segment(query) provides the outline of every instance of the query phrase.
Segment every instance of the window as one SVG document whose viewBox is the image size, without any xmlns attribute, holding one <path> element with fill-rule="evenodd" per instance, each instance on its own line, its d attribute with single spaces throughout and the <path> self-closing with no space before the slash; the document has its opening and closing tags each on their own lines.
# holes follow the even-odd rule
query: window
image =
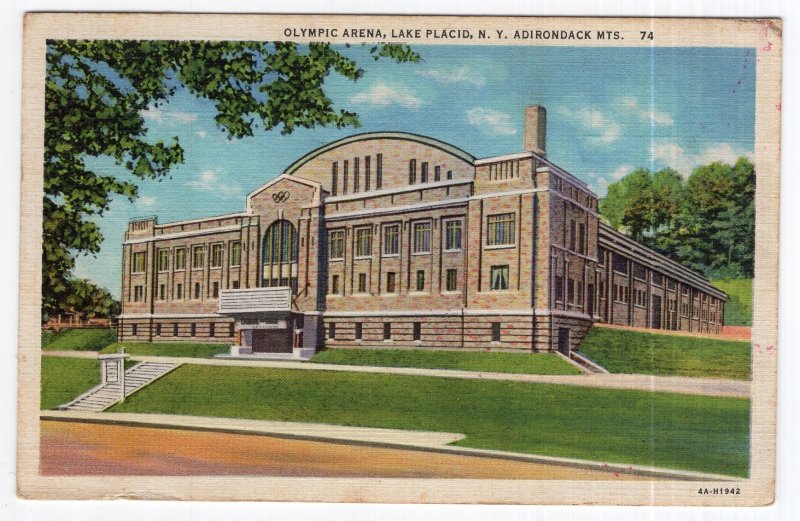
<svg viewBox="0 0 800 521">
<path fill-rule="evenodd" d="M 562 276 L 556 276 L 554 282 L 554 286 L 555 300 L 558 302 L 563 302 L 563 296 L 564 284 L 563 280 L 564 280 Z"/>
<path fill-rule="evenodd" d="M 215 323 L 211 322 L 213 323 L 210 323 L 209 336 L 211 337 L 215 336 L 215 330 L 216 332 Z"/>
<path fill-rule="evenodd" d="M 457 269 L 447 269 L 446 274 L 446 291 L 457 291 Z"/>
<path fill-rule="evenodd" d="M 348 176 L 349 164 L 348 160 L 344 160 L 343 163 L 343 178 L 342 191 L 343 195 L 346 195 L 348 191 Z"/>
<path fill-rule="evenodd" d="M 570 251 L 576 251 L 576 220 L 571 220 L 570 224 L 569 247 Z"/>
<path fill-rule="evenodd" d="M 376 189 L 382 189 L 382 154 L 376 154 Z"/>
<path fill-rule="evenodd" d="M 371 187 L 371 156 L 364 156 L 364 166 L 365 170 L 364 181 L 364 191 L 369 191 Z"/>
<path fill-rule="evenodd" d="M 141 285 L 137 285 L 135 286 L 134 287 L 134 302 L 138 302 L 143 300 L 143 286 Z"/>
<path fill-rule="evenodd" d="M 166 249 L 158 249 L 158 271 L 162 272 L 168 270 L 168 259 L 169 251 Z"/>
<path fill-rule="evenodd" d="M 462 220 L 449 220 L 445 222 L 445 251 L 457 251 L 461 250 L 462 242 Z"/>
<path fill-rule="evenodd" d="M 619 273 L 623 274 L 627 274 L 628 268 L 628 260 L 620 255 L 616 253 L 612 253 L 612 264 L 613 270 Z"/>
<path fill-rule="evenodd" d="M 663 276 L 661 273 L 657 272 L 652 272 L 652 283 L 655 285 L 659 286 L 663 286 Z"/>
<path fill-rule="evenodd" d="M 366 293 L 367 291 L 367 274 L 365 273 L 359 273 L 358 278 L 358 292 L 361 293 Z"/>
<path fill-rule="evenodd" d="M 491 279 L 490 277 L 491 290 L 508 290 L 509 266 L 507 265 L 502 265 L 500 266 L 492 266 L 491 269 Z"/>
<path fill-rule="evenodd" d="M 133 273 L 142 273 L 145 271 L 146 257 L 146 252 L 138 252 L 133 254 Z"/>
<path fill-rule="evenodd" d="M 491 338 L 493 342 L 499 342 L 501 339 L 501 322 L 491 322 Z"/>
<path fill-rule="evenodd" d="M 372 227 L 362 228 L 356 229 L 356 257 L 367 257 L 372 255 Z"/>
<path fill-rule="evenodd" d="M 428 162 L 422 162 L 421 165 L 421 182 L 425 184 L 428 180 L 428 172 L 429 166 Z"/>
<path fill-rule="evenodd" d="M 448 170 L 447 173 L 447 180 L 452 180 L 453 176 L 452 170 Z"/>
<path fill-rule="evenodd" d="M 583 222 L 579 226 L 579 242 L 578 246 L 580 254 L 585 254 L 587 249 L 586 236 L 586 226 Z"/>
<path fill-rule="evenodd" d="M 576 305 L 580 307 L 584 306 L 583 305 L 583 286 L 582 284 L 579 280 L 578 283 L 576 287 Z"/>
<path fill-rule="evenodd" d="M 642 280 L 646 280 L 646 267 L 638 263 L 634 262 L 633 265 L 633 276 L 638 279 Z"/>
<path fill-rule="evenodd" d="M 329 237 L 329 260 L 344 259 L 344 230 L 337 230 L 335 231 L 331 231 Z"/>
<path fill-rule="evenodd" d="M 360 191 L 360 161 L 357 156 L 353 161 L 353 193 L 356 193 Z"/>
<path fill-rule="evenodd" d="M 413 253 L 430 253 L 431 249 L 430 250 L 431 222 L 418 222 L 414 224 L 414 236 Z"/>
<path fill-rule="evenodd" d="M 386 340 L 390 340 L 391 338 L 391 323 L 387 322 L 386 321 L 383 325 L 383 339 Z"/>
<path fill-rule="evenodd" d="M 211 244 L 211 268 L 221 268 L 223 261 L 223 255 L 222 244 Z"/>
<path fill-rule="evenodd" d="M 567 291 L 568 303 L 572 305 L 575 301 L 575 283 L 574 279 L 570 278 L 569 278 L 567 282 Z"/>
<path fill-rule="evenodd" d="M 434 181 L 438 183 L 441 179 L 441 166 L 435 166 L 434 169 Z"/>
<path fill-rule="evenodd" d="M 363 326 L 361 322 L 357 322 L 356 324 L 355 322 L 355 340 L 362 340 L 363 336 Z"/>
<path fill-rule="evenodd" d="M 204 246 L 194 246 L 192 252 L 192 269 L 199 269 L 203 268 L 204 262 Z"/>
<path fill-rule="evenodd" d="M 411 159 L 409 162 L 409 184 L 414 184 L 416 181 L 416 159 Z"/>
<path fill-rule="evenodd" d="M 173 323 L 172 332 L 173 332 L 173 336 L 178 336 L 178 325 L 177 323 Z"/>
<path fill-rule="evenodd" d="M 137 324 L 133 324 L 132 327 L 132 335 L 135 336 L 138 334 L 138 329 Z"/>
<path fill-rule="evenodd" d="M 174 265 L 174 270 L 184 270 L 186 262 L 186 252 L 185 248 L 179 248 L 175 250 Z"/>
<path fill-rule="evenodd" d="M 338 193 L 338 162 L 332 162 L 331 179 L 331 195 L 335 197 Z"/>
<path fill-rule="evenodd" d="M 160 284 L 159 287 L 159 300 L 165 300 L 166 296 L 166 291 L 165 284 Z"/>
<path fill-rule="evenodd" d="M 196 336 L 197 330 L 196 323 L 191 323 L 190 330 L 191 337 L 192 336 Z"/>
<path fill-rule="evenodd" d="M 297 262 L 298 250 L 298 235 L 294 225 L 290 222 L 286 220 L 279 220 L 272 223 L 264 236 L 262 248 L 262 256 L 264 264 L 275 264 L 291 262 Z"/>
<path fill-rule="evenodd" d="M 389 293 L 396 293 L 396 272 L 387 272 L 387 278 L 386 291 Z"/>
<path fill-rule="evenodd" d="M 238 280 L 234 280 L 231 284 L 232 289 L 239 289 L 240 287 L 240 283 Z"/>
<path fill-rule="evenodd" d="M 425 271 L 423 270 L 417 270 L 416 275 L 416 291 L 420 291 L 420 292 L 425 290 Z"/>
<path fill-rule="evenodd" d="M 383 255 L 399 255 L 399 225 L 392 225 L 384 227 L 384 232 Z"/>
<path fill-rule="evenodd" d="M 332 275 L 331 280 L 330 294 L 339 294 L 339 275 Z"/>
<path fill-rule="evenodd" d="M 421 323 L 419 322 L 414 322 L 413 324 L 412 337 L 414 341 L 420 341 L 421 339 Z"/>
<path fill-rule="evenodd" d="M 229 337 L 233 337 L 235 334 L 235 324 L 230 322 L 228 330 L 228 335 Z"/>
<path fill-rule="evenodd" d="M 183 284 L 179 282 L 176 286 L 176 299 L 183 299 Z"/>
<path fill-rule="evenodd" d="M 515 215 L 512 213 L 501 214 L 488 216 L 487 237 L 487 246 L 512 245 L 515 243 Z"/>
<path fill-rule="evenodd" d="M 201 286 L 199 282 L 196 282 L 194 288 L 194 299 L 200 299 L 201 291 Z"/>
<path fill-rule="evenodd" d="M 335 340 L 336 336 L 336 323 L 332 321 L 329 325 L 328 330 L 328 338 L 332 340 Z"/>
<path fill-rule="evenodd" d="M 212 297 L 215 298 L 219 298 L 219 282 L 214 281 L 212 285 Z"/>
<path fill-rule="evenodd" d="M 230 245 L 230 266 L 241 266 L 241 241 L 232 241 Z"/>
</svg>

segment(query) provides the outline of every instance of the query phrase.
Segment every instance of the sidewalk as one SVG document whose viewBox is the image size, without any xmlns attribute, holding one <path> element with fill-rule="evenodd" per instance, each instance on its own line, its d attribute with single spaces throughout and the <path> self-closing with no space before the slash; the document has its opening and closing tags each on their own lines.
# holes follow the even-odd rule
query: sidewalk
<svg viewBox="0 0 800 521">
<path fill-rule="evenodd" d="M 663 392 L 694 395 L 746 398 L 750 396 L 751 381 L 673 376 L 662 376 L 627 374 L 542 375 L 419 368 L 343 365 L 306 362 L 255 360 L 237 360 L 130 355 L 130 360 L 140 361 L 236 367 L 260 367 L 265 368 L 359 372 L 373 374 L 389 374 L 468 379 L 478 379 L 552 384 L 585 387 Z M 68 356 L 86 358 L 97 357 L 96 353 L 90 352 L 58 351 L 42 351 L 42 356 Z"/>
</svg>

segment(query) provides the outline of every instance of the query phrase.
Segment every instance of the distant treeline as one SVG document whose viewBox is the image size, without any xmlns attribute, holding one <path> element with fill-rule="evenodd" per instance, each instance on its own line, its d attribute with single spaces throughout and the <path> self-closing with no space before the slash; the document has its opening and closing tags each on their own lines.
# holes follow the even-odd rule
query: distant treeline
<svg viewBox="0 0 800 521">
<path fill-rule="evenodd" d="M 600 201 L 600 215 L 613 227 L 640 242 L 714 279 L 753 278 L 755 214 L 754 206 L 755 176 L 753 164 L 746 157 L 740 157 L 734 165 L 717 162 L 695 168 L 685 180 L 676 171 L 668 168 L 653 172 L 643 168 L 636 169 L 617 182 L 609 185 L 607 196 Z"/>
</svg>

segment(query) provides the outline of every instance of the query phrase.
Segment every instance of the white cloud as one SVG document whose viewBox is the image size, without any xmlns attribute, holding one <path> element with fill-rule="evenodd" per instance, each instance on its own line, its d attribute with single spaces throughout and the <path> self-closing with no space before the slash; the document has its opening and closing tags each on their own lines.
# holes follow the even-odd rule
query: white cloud
<svg viewBox="0 0 800 521">
<path fill-rule="evenodd" d="M 236 197 L 242 195 L 241 187 L 229 183 L 220 178 L 219 174 L 213 170 L 203 170 L 196 179 L 192 180 L 186 182 L 186 186 L 199 191 L 213 191 L 224 197 Z"/>
<path fill-rule="evenodd" d="M 177 123 L 189 123 L 197 120 L 199 116 L 194 113 L 179 111 L 165 111 L 158 107 L 148 107 L 147 109 L 140 111 L 140 115 L 147 120 L 159 122 Z"/>
<path fill-rule="evenodd" d="M 617 181 L 621 179 L 631 172 L 636 168 L 630 165 L 620 165 L 611 175 L 611 180 Z"/>
<path fill-rule="evenodd" d="M 582 136 L 590 145 L 595 146 L 605 145 L 614 142 L 621 136 L 622 128 L 618 122 L 598 109 L 585 107 L 577 110 L 571 110 L 564 107 L 557 108 L 558 114 L 565 119 L 572 122 L 581 128 L 583 132 Z"/>
<path fill-rule="evenodd" d="M 157 199 L 155 197 L 149 196 L 140 196 L 137 201 L 138 205 L 145 207 L 153 207 L 157 203 Z"/>
<path fill-rule="evenodd" d="M 357 94 L 350 99 L 351 103 L 362 104 L 384 107 L 396 104 L 406 108 L 417 109 L 423 105 L 424 101 L 415 95 L 405 86 L 401 84 L 392 85 L 382 82 L 378 82 L 373 84 L 370 88 Z"/>
<path fill-rule="evenodd" d="M 653 107 L 648 107 L 642 106 L 636 98 L 628 96 L 619 98 L 618 103 L 641 121 L 650 124 L 664 126 L 674 125 L 674 121 L 671 115 L 663 111 L 658 110 Z"/>
<path fill-rule="evenodd" d="M 207 136 L 207 132 L 203 130 L 199 131 L 198 130 L 195 134 L 199 137 L 201 138 L 205 138 Z"/>
<path fill-rule="evenodd" d="M 486 82 L 485 78 L 470 69 L 467 65 L 461 67 L 449 69 L 436 69 L 432 68 L 423 70 L 416 71 L 416 75 L 430 78 L 440 83 L 448 84 L 461 83 L 467 83 L 476 86 L 483 86 Z"/>
<path fill-rule="evenodd" d="M 684 176 L 688 176 L 695 167 L 719 161 L 733 165 L 740 156 L 753 157 L 753 152 L 742 149 L 726 142 L 721 142 L 710 144 L 704 149 L 696 153 L 689 153 L 680 145 L 666 141 L 661 141 L 651 145 L 651 161 L 662 163 L 674 169 Z"/>
<path fill-rule="evenodd" d="M 490 134 L 507 135 L 512 135 L 517 133 L 517 129 L 513 125 L 509 114 L 485 108 L 476 107 L 471 109 L 466 112 L 467 122 L 471 125 L 478 127 Z"/>
</svg>

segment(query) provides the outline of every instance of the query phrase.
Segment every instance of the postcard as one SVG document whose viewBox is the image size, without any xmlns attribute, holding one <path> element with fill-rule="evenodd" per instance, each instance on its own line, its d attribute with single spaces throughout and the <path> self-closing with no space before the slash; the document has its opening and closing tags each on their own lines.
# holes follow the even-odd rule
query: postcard
<svg viewBox="0 0 800 521">
<path fill-rule="evenodd" d="M 367 502 L 746 506 L 774 501 L 778 226 L 781 93 L 781 20 L 724 19 L 33 13 L 25 19 L 19 353 L 18 495 L 38 499 L 137 499 Z"/>
</svg>

